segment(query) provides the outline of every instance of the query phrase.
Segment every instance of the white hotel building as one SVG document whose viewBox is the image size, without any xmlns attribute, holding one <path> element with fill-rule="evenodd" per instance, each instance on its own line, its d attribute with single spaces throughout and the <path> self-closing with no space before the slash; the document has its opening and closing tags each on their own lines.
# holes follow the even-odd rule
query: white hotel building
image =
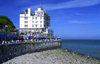
<svg viewBox="0 0 100 64">
<path fill-rule="evenodd" d="M 51 34 L 51 36 L 53 32 L 50 28 L 50 16 L 45 12 L 47 11 L 44 11 L 40 6 L 35 12 L 35 14 L 32 13 L 30 8 L 27 9 L 29 10 L 26 10 L 20 13 L 20 35 L 25 36 L 36 36 L 34 37 L 41 36 L 48 36 L 46 35 Z"/>
</svg>

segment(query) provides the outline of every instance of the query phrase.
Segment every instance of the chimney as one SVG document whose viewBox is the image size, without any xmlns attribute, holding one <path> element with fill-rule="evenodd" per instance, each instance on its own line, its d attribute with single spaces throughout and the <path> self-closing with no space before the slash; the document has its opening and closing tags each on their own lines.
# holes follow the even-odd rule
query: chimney
<svg viewBox="0 0 100 64">
<path fill-rule="evenodd" d="M 38 7 L 38 11 L 41 11 L 43 9 L 39 8 Z"/>
<path fill-rule="evenodd" d="M 29 7 L 28 9 L 28 15 L 32 14 L 31 13 L 31 9 Z"/>
</svg>

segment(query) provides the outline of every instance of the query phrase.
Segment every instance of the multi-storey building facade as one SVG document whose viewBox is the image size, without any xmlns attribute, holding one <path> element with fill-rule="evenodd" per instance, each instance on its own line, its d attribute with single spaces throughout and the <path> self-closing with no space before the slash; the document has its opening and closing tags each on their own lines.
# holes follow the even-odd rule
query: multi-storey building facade
<svg viewBox="0 0 100 64">
<path fill-rule="evenodd" d="M 29 10 L 26 10 L 20 13 L 20 34 L 24 36 L 44 36 L 45 34 L 45 36 L 49 34 L 52 34 L 52 30 L 50 28 L 50 16 L 45 12 L 47 11 L 44 11 L 40 6 L 35 12 L 35 14 L 32 13 L 30 8 L 27 9 Z"/>
</svg>

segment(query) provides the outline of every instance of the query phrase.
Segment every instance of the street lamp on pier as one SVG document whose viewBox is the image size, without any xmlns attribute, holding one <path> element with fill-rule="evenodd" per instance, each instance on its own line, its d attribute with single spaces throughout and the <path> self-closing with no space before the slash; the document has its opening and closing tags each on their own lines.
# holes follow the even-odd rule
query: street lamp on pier
<svg viewBox="0 0 100 64">
<path fill-rule="evenodd" d="M 5 41 L 7 41 L 7 29 L 8 25 L 5 25 Z"/>
</svg>

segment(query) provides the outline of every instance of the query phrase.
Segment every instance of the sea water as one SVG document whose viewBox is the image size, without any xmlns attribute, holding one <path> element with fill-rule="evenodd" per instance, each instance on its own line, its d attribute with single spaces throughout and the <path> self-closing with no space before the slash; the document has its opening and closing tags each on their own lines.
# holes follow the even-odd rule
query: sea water
<svg viewBox="0 0 100 64">
<path fill-rule="evenodd" d="M 65 48 L 71 51 L 83 54 L 91 57 L 95 57 L 100 59 L 100 40 L 62 40 L 62 48 L 64 48 L 65 50 Z"/>
</svg>

